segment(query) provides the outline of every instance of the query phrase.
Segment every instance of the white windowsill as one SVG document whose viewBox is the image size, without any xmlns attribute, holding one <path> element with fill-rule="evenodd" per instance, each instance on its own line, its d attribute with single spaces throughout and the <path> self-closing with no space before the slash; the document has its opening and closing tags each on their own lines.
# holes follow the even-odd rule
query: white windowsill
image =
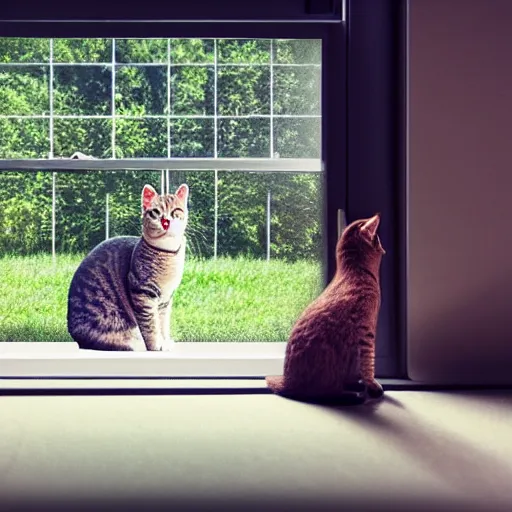
<svg viewBox="0 0 512 512">
<path fill-rule="evenodd" d="M 282 374 L 286 343 L 176 343 L 170 352 L 112 352 L 81 350 L 76 343 L 56 343 L 40 342 L 15 343 L 1 342 L 0 347 L 0 378 L 140 378 L 199 378 L 259 377 Z"/>
</svg>

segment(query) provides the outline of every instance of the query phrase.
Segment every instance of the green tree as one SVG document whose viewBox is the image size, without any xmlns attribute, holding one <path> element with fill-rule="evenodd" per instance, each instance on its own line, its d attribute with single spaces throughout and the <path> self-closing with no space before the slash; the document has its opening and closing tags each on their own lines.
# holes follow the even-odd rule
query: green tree
<svg viewBox="0 0 512 512">
<path fill-rule="evenodd" d="M 320 44 L 314 41 L 264 40 L 158 39 L 115 40 L 116 75 L 113 81 L 111 61 L 114 47 L 111 39 L 57 39 L 53 40 L 54 84 L 50 95 L 50 39 L 0 38 L 0 158 L 47 158 L 52 148 L 54 156 L 69 157 L 76 150 L 100 158 L 155 157 L 268 157 L 288 157 L 319 157 L 320 119 L 302 116 L 320 115 Z M 265 257 L 266 247 L 266 206 L 268 190 L 271 194 L 271 257 L 293 260 L 318 256 L 320 249 L 321 217 L 321 194 L 320 177 L 308 174 L 219 172 L 219 205 L 218 246 L 220 254 Z M 160 187 L 161 171 L 89 172 L 58 173 L 56 178 L 57 250 L 68 252 L 87 252 L 104 238 L 107 193 L 111 235 L 140 234 L 140 193 L 145 182 Z M 11 252 L 22 254 L 51 250 L 51 216 L 52 174 L 43 172 L 0 173 L 0 253 Z M 185 182 L 191 186 L 189 244 L 193 253 L 205 257 L 213 256 L 214 230 L 214 170 L 205 172 L 171 172 L 172 186 Z M 52 128 L 48 118 L 52 94 L 54 115 L 87 117 L 55 119 Z M 217 97 L 215 101 L 215 50 L 218 62 Z M 118 116 L 112 125 L 112 98 Z M 271 142 L 271 112 L 280 117 L 273 118 L 273 138 Z M 6 118 L 6 116 L 37 116 L 41 118 Z M 216 111 L 220 117 L 215 127 L 213 116 Z M 270 69 L 270 61 L 284 66 Z M 271 106 L 271 76 L 274 92 Z M 134 63 L 152 65 L 135 67 Z"/>
</svg>

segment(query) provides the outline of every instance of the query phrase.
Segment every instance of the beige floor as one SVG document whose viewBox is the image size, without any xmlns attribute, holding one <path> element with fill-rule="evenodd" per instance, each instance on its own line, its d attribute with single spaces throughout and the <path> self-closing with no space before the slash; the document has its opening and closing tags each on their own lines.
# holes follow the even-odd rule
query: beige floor
<svg viewBox="0 0 512 512">
<path fill-rule="evenodd" d="M 73 511 L 80 505 L 92 509 L 146 510 L 165 504 L 165 510 L 325 510 L 512 510 L 512 393 L 412 392 L 388 392 L 387 399 L 377 407 L 328 408 L 293 402 L 271 395 L 173 396 L 108 396 L 0 397 L 0 509 L 14 503 L 27 509 L 31 503 L 44 510 L 60 506 Z"/>
</svg>

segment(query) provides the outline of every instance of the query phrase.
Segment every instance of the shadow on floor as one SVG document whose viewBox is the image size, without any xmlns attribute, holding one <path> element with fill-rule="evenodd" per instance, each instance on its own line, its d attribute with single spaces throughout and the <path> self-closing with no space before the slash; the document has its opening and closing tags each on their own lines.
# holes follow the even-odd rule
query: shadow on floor
<svg viewBox="0 0 512 512">
<path fill-rule="evenodd" d="M 417 413 L 410 412 L 398 398 L 385 395 L 383 400 L 362 406 L 342 407 L 315 405 L 333 414 L 340 415 L 379 436 L 384 442 L 392 444 L 397 450 L 401 451 L 427 470 L 469 499 L 473 497 L 480 503 L 485 503 L 487 508 L 494 504 L 499 507 L 508 501 L 508 509 L 512 511 L 512 463 L 494 455 L 478 445 L 478 441 L 469 442 L 457 435 L 457 424 L 437 424 L 433 421 L 429 421 L 428 411 L 425 411 L 425 419 Z M 490 399 L 485 392 L 463 398 L 478 403 Z M 509 407 L 512 403 L 512 397 L 509 392 L 508 397 L 494 398 Z M 460 421 L 465 421 L 462 414 Z"/>
</svg>

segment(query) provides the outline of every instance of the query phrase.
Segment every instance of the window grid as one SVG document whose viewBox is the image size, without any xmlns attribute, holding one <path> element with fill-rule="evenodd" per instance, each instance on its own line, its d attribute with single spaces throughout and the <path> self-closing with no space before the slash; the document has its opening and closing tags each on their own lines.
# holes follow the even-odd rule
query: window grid
<svg viewBox="0 0 512 512">
<path fill-rule="evenodd" d="M 216 38 L 214 41 L 214 159 L 218 158 L 218 95 L 217 97 L 218 89 L 218 46 Z M 214 229 L 213 252 L 214 259 L 216 259 L 218 255 L 218 204 L 219 200 L 218 191 L 218 170 L 216 167 L 214 170 Z"/>
<path fill-rule="evenodd" d="M 49 156 L 50 160 L 54 158 L 54 122 L 53 109 L 54 79 L 53 56 L 53 39 L 50 39 L 49 47 L 50 46 L 49 60 L 50 72 L 49 95 L 50 108 L 49 133 L 49 143 L 50 147 Z M 56 247 L 56 187 L 57 173 L 52 171 L 52 253 L 54 262 L 55 262 Z"/>
<path fill-rule="evenodd" d="M 274 68 L 320 68 L 321 64 L 315 63 L 274 63 L 274 40 L 270 39 L 269 62 L 247 63 L 240 63 L 218 62 L 218 39 L 213 39 L 214 61 L 188 63 L 180 62 L 173 63 L 171 59 L 172 51 L 171 38 L 167 38 L 167 62 L 146 63 L 118 62 L 116 58 L 116 39 L 112 38 L 111 62 L 54 62 L 54 39 L 49 40 L 50 51 L 48 62 L 18 62 L 0 63 L 0 67 L 27 67 L 36 66 L 49 67 L 50 74 L 49 81 L 49 114 L 23 115 L 0 115 L 1 119 L 49 119 L 49 158 L 54 159 L 54 119 L 111 119 L 111 150 L 112 158 L 116 159 L 116 119 L 136 120 L 151 119 L 165 119 L 167 127 L 167 158 L 172 158 L 171 121 L 177 119 L 212 119 L 214 123 L 214 135 L 213 148 L 214 158 L 218 158 L 218 123 L 220 119 L 269 119 L 269 159 L 276 156 L 274 149 L 274 119 L 321 119 L 321 114 L 274 114 Z M 72 66 L 83 66 L 106 67 L 111 69 L 111 110 L 110 115 L 64 114 L 54 114 L 54 67 L 70 67 Z M 223 67 L 269 67 L 270 73 L 270 114 L 218 115 L 218 70 Z M 167 77 L 167 89 L 166 114 L 147 114 L 140 116 L 134 115 L 118 114 L 116 107 L 116 70 L 122 66 L 126 66 L 139 68 L 150 67 L 166 67 Z M 171 114 L 171 72 L 173 67 L 183 67 L 186 66 L 196 66 L 213 68 L 214 74 L 214 114 L 189 115 L 185 114 L 176 115 Z M 162 172 L 162 191 L 169 188 L 169 169 Z M 217 170 L 215 170 L 215 181 L 217 184 Z"/>
<path fill-rule="evenodd" d="M 274 158 L 274 140 L 273 133 L 274 135 L 273 122 L 273 113 L 274 93 L 274 89 L 273 68 L 274 64 L 273 53 L 273 40 L 270 40 L 270 142 L 270 158 Z"/>
<path fill-rule="evenodd" d="M 48 62 L 28 62 L 0 63 L 1 68 L 21 69 L 39 66 L 49 70 L 49 104 L 48 113 L 23 115 L 3 114 L 0 119 L 49 119 L 49 160 L 58 161 L 65 155 L 55 157 L 55 119 L 99 119 L 111 121 L 110 136 L 110 147 L 111 159 L 121 163 L 125 158 L 117 159 L 116 126 L 116 119 L 138 120 L 155 119 L 166 119 L 166 158 L 172 160 L 172 121 L 176 119 L 208 119 L 213 121 L 213 156 L 220 164 L 209 168 L 214 170 L 214 259 L 218 255 L 218 218 L 219 214 L 218 201 L 218 171 L 228 169 L 226 162 L 229 158 L 219 158 L 219 119 L 259 119 L 268 120 L 269 138 L 268 158 L 279 163 L 279 170 L 286 170 L 275 149 L 274 119 L 320 119 L 322 114 L 274 114 L 274 101 L 275 69 L 284 68 L 299 68 L 320 69 L 321 63 L 283 63 L 275 62 L 274 55 L 275 44 L 273 39 L 268 39 L 269 47 L 268 62 L 245 63 L 241 62 L 219 62 L 219 50 L 218 39 L 213 39 L 213 61 L 203 62 L 172 62 L 172 45 L 170 37 L 166 42 L 166 62 L 118 62 L 116 54 L 116 38 L 111 38 L 111 62 L 55 62 L 55 39 L 49 38 L 49 55 Z M 55 114 L 55 68 L 85 67 L 110 69 L 111 103 L 109 114 Z M 269 68 L 269 114 L 247 114 L 225 115 L 219 114 L 218 95 L 219 68 Z M 117 71 L 126 67 L 142 69 L 153 67 L 166 68 L 166 114 L 148 114 L 140 115 L 118 114 L 116 103 L 116 93 Z M 171 114 L 172 100 L 171 96 L 172 68 L 191 67 L 204 67 L 213 71 L 213 114 Z M 52 253 L 55 261 L 56 251 L 55 243 L 56 239 L 56 181 L 59 170 L 56 166 L 52 171 Z M 176 169 L 172 162 L 165 162 L 165 168 L 161 166 L 161 193 L 168 193 L 170 188 L 170 169 Z M 315 163 L 310 159 L 295 159 L 294 173 L 306 170 L 318 173 Z M 269 189 L 267 196 L 267 260 L 270 256 L 270 209 L 271 193 Z M 109 206 L 109 192 L 105 196 L 105 239 L 110 237 Z M 265 170 L 256 162 L 251 172 Z M 101 158 L 96 163 L 109 163 Z M 74 167 L 81 162 L 74 160 Z M 248 162 L 252 159 L 240 158 Z M 32 165 L 36 161 L 28 159 Z M 128 159 L 131 161 L 147 159 Z"/>
</svg>

